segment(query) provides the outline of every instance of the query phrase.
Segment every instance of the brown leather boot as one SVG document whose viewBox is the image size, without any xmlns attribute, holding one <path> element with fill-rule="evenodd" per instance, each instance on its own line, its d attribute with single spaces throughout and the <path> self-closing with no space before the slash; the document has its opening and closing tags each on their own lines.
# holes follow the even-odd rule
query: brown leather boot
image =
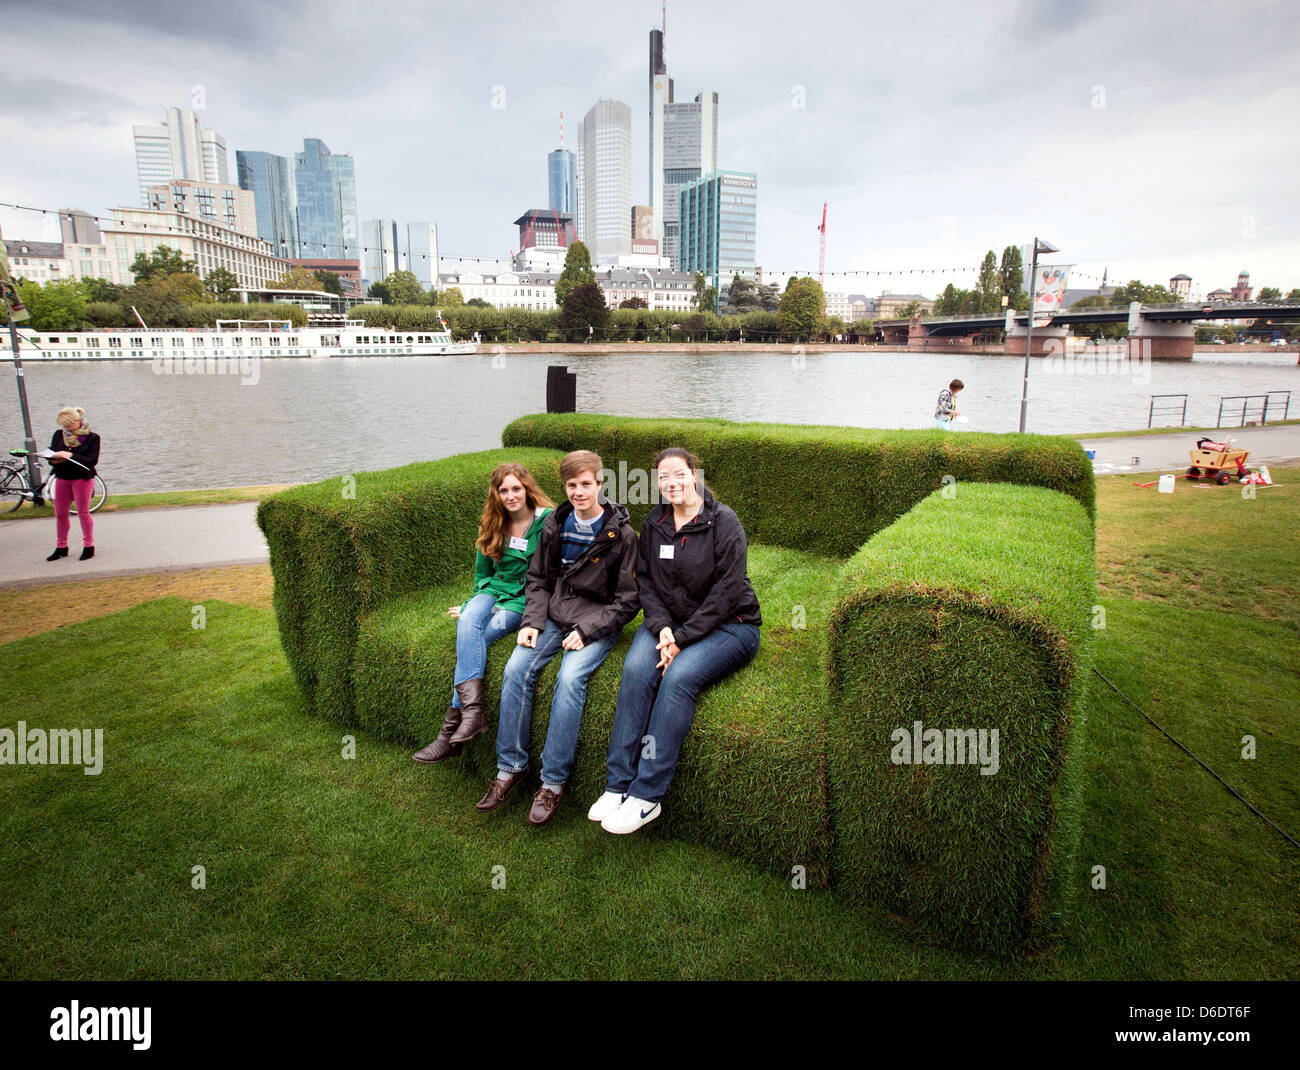
<svg viewBox="0 0 1300 1070">
<path fill-rule="evenodd" d="M 495 775 L 485 795 L 476 805 L 477 810 L 485 812 L 492 810 L 499 806 L 512 789 L 527 776 L 527 770 L 523 770 L 504 780 Z"/>
<path fill-rule="evenodd" d="M 482 704 L 483 700 L 483 679 L 474 679 L 455 685 L 461 704 L 461 722 L 448 741 L 453 744 L 463 744 L 485 731 L 487 727 L 483 714 Z"/>
<path fill-rule="evenodd" d="M 459 755 L 464 745 L 450 743 L 450 739 L 462 720 L 462 711 L 459 707 L 449 706 L 441 731 L 434 741 L 413 755 L 413 761 L 424 764 L 433 764 L 452 756 Z"/>
</svg>

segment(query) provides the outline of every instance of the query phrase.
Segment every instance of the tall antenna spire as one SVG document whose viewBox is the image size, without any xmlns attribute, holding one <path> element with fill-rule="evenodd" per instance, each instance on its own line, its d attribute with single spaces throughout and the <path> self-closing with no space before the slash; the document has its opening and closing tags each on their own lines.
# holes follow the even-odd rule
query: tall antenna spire
<svg viewBox="0 0 1300 1070">
<path fill-rule="evenodd" d="M 564 150 L 564 113 L 560 112 L 560 149 Z"/>
<path fill-rule="evenodd" d="M 666 37 L 666 0 L 663 0 L 662 7 L 662 24 L 661 31 Z"/>
</svg>

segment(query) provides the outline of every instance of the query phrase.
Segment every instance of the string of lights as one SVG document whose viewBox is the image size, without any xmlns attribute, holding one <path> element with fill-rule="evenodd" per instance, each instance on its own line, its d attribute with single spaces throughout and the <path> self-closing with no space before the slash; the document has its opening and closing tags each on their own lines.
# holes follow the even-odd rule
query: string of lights
<svg viewBox="0 0 1300 1070">
<path fill-rule="evenodd" d="M 102 216 L 84 212 L 41 208 L 0 201 L 0 207 L 69 219 L 92 219 L 96 224 L 107 223 L 113 228 L 128 228 L 132 231 L 183 236 L 192 234 L 187 228 L 144 221 L 124 221 L 125 213 L 152 211 L 156 209 L 125 208 L 117 215 Z M 824 278 L 846 278 L 963 275 L 978 275 L 979 266 L 957 266 L 874 269 L 863 268 L 825 271 Z M 360 254 L 393 250 L 363 245 L 351 245 L 345 239 L 341 245 L 342 252 L 331 252 L 331 243 L 321 243 L 321 256 L 289 256 L 287 243 L 279 243 L 284 254 L 276 254 L 281 259 L 352 259 Z M 456 256 L 439 253 L 439 263 L 476 265 L 510 262 L 511 256 L 500 259 L 478 256 Z M 818 272 L 813 268 L 777 269 L 764 267 L 764 277 L 816 277 Z M 1072 270 L 1072 277 L 1100 281 L 1105 277 Z M 299 251 L 305 253 L 314 252 L 315 243 L 298 242 Z M 430 258 L 427 253 L 410 253 L 402 255 L 423 262 Z M 194 217 L 197 222 L 217 222 L 207 217 Z"/>
</svg>

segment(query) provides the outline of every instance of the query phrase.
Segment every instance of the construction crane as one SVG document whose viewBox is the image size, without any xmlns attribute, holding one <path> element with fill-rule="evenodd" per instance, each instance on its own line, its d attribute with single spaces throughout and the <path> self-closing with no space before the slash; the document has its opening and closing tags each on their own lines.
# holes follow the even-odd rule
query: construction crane
<svg viewBox="0 0 1300 1070">
<path fill-rule="evenodd" d="M 824 272 L 826 229 L 827 205 L 824 201 L 823 208 L 823 214 L 820 226 L 817 228 L 819 232 L 820 236 L 819 269 L 819 285 L 824 286 Z"/>
</svg>

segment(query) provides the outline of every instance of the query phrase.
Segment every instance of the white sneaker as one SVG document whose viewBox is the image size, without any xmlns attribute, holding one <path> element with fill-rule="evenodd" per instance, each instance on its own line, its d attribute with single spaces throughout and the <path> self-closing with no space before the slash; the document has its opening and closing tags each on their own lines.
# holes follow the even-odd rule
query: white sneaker
<svg viewBox="0 0 1300 1070">
<path fill-rule="evenodd" d="M 607 816 L 600 824 L 605 831 L 616 834 L 626 834 L 634 832 L 660 815 L 662 809 L 659 803 L 654 803 L 628 796 L 619 808 Z"/>
<path fill-rule="evenodd" d="M 626 797 L 622 793 L 606 791 L 590 808 L 587 815 L 590 820 L 599 822 L 617 810 Z"/>
</svg>

